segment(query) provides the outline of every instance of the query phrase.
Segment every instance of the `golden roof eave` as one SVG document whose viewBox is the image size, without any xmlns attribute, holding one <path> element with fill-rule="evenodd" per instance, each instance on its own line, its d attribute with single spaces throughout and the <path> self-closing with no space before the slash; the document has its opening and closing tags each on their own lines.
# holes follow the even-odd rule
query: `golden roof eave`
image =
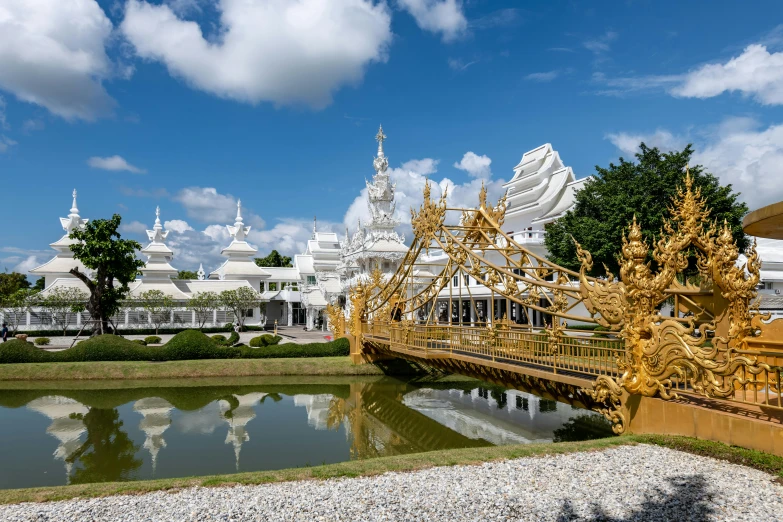
<svg viewBox="0 0 783 522">
<path fill-rule="evenodd" d="M 755 210 L 746 215 L 743 220 L 743 228 L 745 233 L 753 236 L 774 239 L 783 239 L 783 201 L 781 201 Z"/>
</svg>

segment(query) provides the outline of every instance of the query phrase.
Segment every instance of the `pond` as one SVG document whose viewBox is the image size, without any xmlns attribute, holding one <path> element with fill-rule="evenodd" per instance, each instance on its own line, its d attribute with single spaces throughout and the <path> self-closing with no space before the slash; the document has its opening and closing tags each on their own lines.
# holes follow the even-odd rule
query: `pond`
<svg viewBox="0 0 783 522">
<path fill-rule="evenodd" d="M 596 414 L 522 392 L 466 380 L 406 381 L 388 377 L 378 378 L 279 378 L 188 381 L 186 387 L 179 383 L 141 382 L 73 384 L 53 383 L 37 389 L 19 389 L 25 385 L 0 384 L 0 489 L 232 473 L 306 466 L 445 449 L 594 438 L 611 435 L 609 424 Z"/>
</svg>

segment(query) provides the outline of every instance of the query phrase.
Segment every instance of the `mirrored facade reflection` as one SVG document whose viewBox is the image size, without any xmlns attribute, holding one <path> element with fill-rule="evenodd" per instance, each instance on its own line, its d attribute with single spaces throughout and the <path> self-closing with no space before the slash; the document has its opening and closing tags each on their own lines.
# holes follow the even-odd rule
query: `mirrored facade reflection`
<svg viewBox="0 0 783 522">
<path fill-rule="evenodd" d="M 30 464 L 10 470 L 0 466 L 0 483 L 12 487 L 145 479 L 283 468 L 438 450 L 608 436 L 611 432 L 600 416 L 525 393 L 469 382 L 410 383 L 391 378 L 364 380 L 341 378 L 325 384 L 298 384 L 294 381 L 240 385 L 88 390 L 0 390 L 0 425 L 12 421 L 14 436 L 0 442 L 0 461 L 6 462 L 12 457 Z M 60 479 L 49 475 L 52 462 L 62 464 Z"/>
</svg>

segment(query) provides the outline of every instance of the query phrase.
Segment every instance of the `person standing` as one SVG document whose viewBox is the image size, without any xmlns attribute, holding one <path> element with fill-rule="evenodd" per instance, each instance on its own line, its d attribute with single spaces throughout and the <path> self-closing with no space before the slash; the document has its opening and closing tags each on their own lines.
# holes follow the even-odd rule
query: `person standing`
<svg viewBox="0 0 783 522">
<path fill-rule="evenodd" d="M 8 329 L 6 323 L 3 323 L 1 332 L 2 334 L 2 341 L 5 342 L 7 341 L 8 333 Z"/>
</svg>

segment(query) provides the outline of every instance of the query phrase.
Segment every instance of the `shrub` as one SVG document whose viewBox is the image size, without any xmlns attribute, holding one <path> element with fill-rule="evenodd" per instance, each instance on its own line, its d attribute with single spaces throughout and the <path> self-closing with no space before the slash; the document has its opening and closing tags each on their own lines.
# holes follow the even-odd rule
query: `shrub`
<svg viewBox="0 0 783 522">
<path fill-rule="evenodd" d="M 176 335 L 161 348 L 150 348 L 144 345 L 144 340 L 139 339 L 132 341 L 119 336 L 108 334 L 93 337 L 81 342 L 72 348 L 56 352 L 49 352 L 35 348 L 34 344 L 14 339 L 0 346 L 0 364 L 39 362 L 129 361 L 165 361 L 207 359 L 250 358 L 320 357 L 349 355 L 349 341 L 344 338 L 332 342 L 301 345 L 290 343 L 269 346 L 263 350 L 256 349 L 245 346 L 231 347 L 222 347 L 198 330 L 186 330 Z"/>
<path fill-rule="evenodd" d="M 35 339 L 34 343 L 38 346 L 45 346 L 50 344 L 50 339 L 46 337 L 40 337 Z"/>
<path fill-rule="evenodd" d="M 217 334 L 219 335 L 215 335 L 211 336 L 211 339 L 216 342 L 221 343 L 225 343 L 227 339 L 224 335 L 223 335 Z"/>
<path fill-rule="evenodd" d="M 345 356 L 349 355 L 350 349 L 349 341 L 345 337 L 331 342 L 303 344 L 288 343 L 280 345 L 271 345 L 262 350 L 248 347 L 240 347 L 242 358 L 288 358 L 311 357 L 322 357 Z"/>
<path fill-rule="evenodd" d="M 276 345 L 282 340 L 282 337 L 269 334 L 265 334 L 255 337 L 249 341 L 249 345 L 256 348 L 261 347 Z"/>
<path fill-rule="evenodd" d="M 236 358 L 241 356 L 240 351 L 236 349 L 218 346 L 214 341 L 199 331 L 195 330 L 186 330 L 176 335 L 168 342 L 163 347 L 160 360 L 178 360 L 201 359 Z"/>
<path fill-rule="evenodd" d="M 143 339 L 135 339 L 131 342 L 145 346 L 147 345 L 147 341 Z"/>
<path fill-rule="evenodd" d="M 162 340 L 159 336 L 152 335 L 145 338 L 144 340 L 146 344 L 161 344 Z"/>
</svg>

